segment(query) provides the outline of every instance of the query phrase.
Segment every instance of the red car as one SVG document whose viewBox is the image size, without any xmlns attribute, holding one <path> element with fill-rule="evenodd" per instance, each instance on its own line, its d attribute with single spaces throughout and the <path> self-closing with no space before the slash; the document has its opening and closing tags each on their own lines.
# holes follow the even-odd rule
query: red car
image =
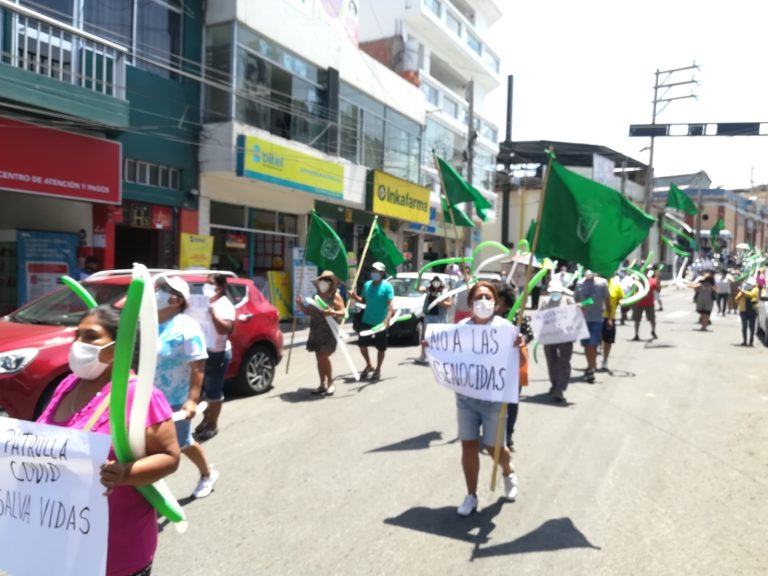
<svg viewBox="0 0 768 576">
<path fill-rule="evenodd" d="M 62 287 L 18 309 L 0 320 L 0 411 L 18 419 L 32 419 L 40 414 L 58 383 L 69 373 L 68 355 L 78 321 L 87 308 L 69 288 Z M 235 327 L 230 337 L 233 355 L 226 376 L 241 394 L 253 396 L 271 389 L 277 363 L 281 360 L 283 349 L 283 337 L 279 327 L 277 309 L 265 299 L 251 280 L 240 278 L 227 272 L 228 277 L 228 295 L 237 308 Z M 82 283 L 100 304 L 110 304 L 118 308 L 122 307 L 130 278 L 130 271 L 107 271 L 96 273 Z M 202 294 L 202 285 L 206 282 L 207 272 L 185 272 L 173 270 L 151 270 L 152 274 L 181 275 L 189 283 L 192 297 Z"/>
</svg>

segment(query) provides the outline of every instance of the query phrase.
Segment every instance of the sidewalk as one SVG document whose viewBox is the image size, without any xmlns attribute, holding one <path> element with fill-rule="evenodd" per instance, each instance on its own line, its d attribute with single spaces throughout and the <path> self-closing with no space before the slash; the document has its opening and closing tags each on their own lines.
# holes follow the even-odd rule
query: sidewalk
<svg viewBox="0 0 768 576">
<path fill-rule="evenodd" d="M 301 347 L 305 346 L 309 335 L 309 325 L 297 322 L 295 336 L 294 335 L 293 347 Z M 292 322 L 279 322 L 280 329 L 284 336 L 284 349 L 291 349 Z M 342 329 L 350 337 L 345 341 L 348 343 L 356 340 L 356 334 L 353 330 L 351 322 L 346 322 Z"/>
</svg>

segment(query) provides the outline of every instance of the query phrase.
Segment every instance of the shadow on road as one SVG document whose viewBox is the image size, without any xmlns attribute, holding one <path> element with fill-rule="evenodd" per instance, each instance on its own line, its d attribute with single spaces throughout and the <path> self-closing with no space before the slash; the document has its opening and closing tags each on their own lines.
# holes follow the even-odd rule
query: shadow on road
<svg viewBox="0 0 768 576">
<path fill-rule="evenodd" d="M 677 346 L 673 344 L 665 343 L 657 341 L 652 341 L 646 342 L 644 348 L 647 349 L 676 348 Z"/>
<path fill-rule="evenodd" d="M 312 394 L 315 388 L 300 388 L 294 391 L 285 392 L 278 395 L 278 398 L 286 402 L 292 403 L 307 402 L 311 402 L 323 400 L 324 396 L 321 394 Z"/>
<path fill-rule="evenodd" d="M 496 526 L 494 520 L 506 502 L 500 498 L 494 504 L 479 511 L 467 518 L 457 516 L 455 507 L 443 507 L 435 509 L 420 507 L 411 508 L 397 517 L 385 519 L 383 523 L 474 544 L 471 559 L 536 552 L 543 552 L 577 548 L 601 549 L 590 543 L 584 535 L 574 525 L 570 518 L 563 518 L 548 520 L 534 530 L 510 542 L 484 547 Z"/>
<path fill-rule="evenodd" d="M 437 431 L 433 431 L 400 441 L 395 443 L 370 450 L 365 453 L 388 452 L 418 450 L 422 450 L 429 449 L 432 442 L 442 440 L 442 433 Z"/>
<path fill-rule="evenodd" d="M 529 395 L 521 396 L 520 402 L 544 405 L 550 406 L 558 408 L 566 407 L 575 405 L 574 403 L 566 401 L 564 402 L 555 402 L 548 392 L 535 395 Z"/>
<path fill-rule="evenodd" d="M 158 520 L 158 532 L 161 532 L 170 525 L 172 524 L 167 518 L 163 518 Z M 186 497 L 185 497 L 178 500 L 178 504 L 183 507 L 189 504 L 195 500 L 191 495 Z"/>
</svg>

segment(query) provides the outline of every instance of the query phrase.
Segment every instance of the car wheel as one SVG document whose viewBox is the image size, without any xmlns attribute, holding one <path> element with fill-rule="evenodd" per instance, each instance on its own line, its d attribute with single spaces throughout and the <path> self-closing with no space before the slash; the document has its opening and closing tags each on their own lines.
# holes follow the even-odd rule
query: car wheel
<svg viewBox="0 0 768 576">
<path fill-rule="evenodd" d="M 245 395 L 254 395 L 263 393 L 271 389 L 274 377 L 276 364 L 276 360 L 274 352 L 267 346 L 263 345 L 256 345 L 248 351 L 242 363 L 237 383 L 239 392 Z"/>
</svg>

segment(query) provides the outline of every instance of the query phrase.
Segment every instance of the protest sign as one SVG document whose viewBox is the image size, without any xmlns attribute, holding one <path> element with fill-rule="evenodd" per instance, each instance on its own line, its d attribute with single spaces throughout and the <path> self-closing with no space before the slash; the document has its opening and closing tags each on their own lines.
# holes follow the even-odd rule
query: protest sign
<svg viewBox="0 0 768 576">
<path fill-rule="evenodd" d="M 426 353 L 435 378 L 438 383 L 462 395 L 488 401 L 514 403 L 518 401 L 519 387 L 519 349 L 513 346 L 519 332 L 515 326 L 506 323 L 498 326 L 466 324 L 460 325 L 432 324 L 427 326 L 425 337 L 427 342 Z"/>
<path fill-rule="evenodd" d="M 106 570 L 108 523 L 107 499 L 103 494 L 105 489 L 100 483 L 99 468 L 107 460 L 110 444 L 110 436 L 0 417 L 0 540 L 2 547 L 0 558 L 0 572 L 6 571 L 12 576 L 38 576 L 44 574 L 102 576 Z"/>
<path fill-rule="evenodd" d="M 543 345 L 564 343 L 589 338 L 589 332 L 581 306 L 576 304 L 546 309 L 531 313 L 531 327 L 538 341 Z"/>
</svg>

